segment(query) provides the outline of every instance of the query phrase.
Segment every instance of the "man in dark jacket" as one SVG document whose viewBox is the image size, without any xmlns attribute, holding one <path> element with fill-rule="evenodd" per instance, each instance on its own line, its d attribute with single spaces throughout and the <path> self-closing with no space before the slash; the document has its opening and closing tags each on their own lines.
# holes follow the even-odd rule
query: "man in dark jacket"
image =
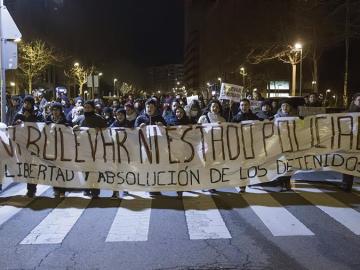
<svg viewBox="0 0 360 270">
<path fill-rule="evenodd" d="M 74 126 L 74 130 L 80 127 L 97 128 L 106 128 L 107 126 L 105 119 L 98 114 L 95 113 L 95 104 L 93 100 L 89 100 L 84 103 L 84 115 L 79 116 L 79 117 Z M 98 198 L 100 193 L 100 189 L 88 189 L 90 190 L 85 190 L 84 195 L 88 196 L 92 196 L 94 198 Z"/>
<path fill-rule="evenodd" d="M 255 115 L 261 120 L 273 120 L 274 118 L 274 113 L 272 111 L 271 101 L 267 100 L 261 103 L 261 111 L 260 111 Z"/>
<path fill-rule="evenodd" d="M 233 118 L 231 122 L 239 123 L 243 121 L 252 120 L 259 120 L 259 119 L 255 114 L 254 115 L 250 109 L 250 101 L 247 99 L 242 99 L 240 102 L 239 108 L 240 110 Z"/>
<path fill-rule="evenodd" d="M 166 123 L 162 116 L 159 113 L 156 100 L 151 98 L 146 101 L 145 106 L 145 110 L 143 114 L 139 115 L 136 119 L 135 123 L 135 127 L 139 127 L 141 128 L 147 125 L 160 125 L 158 126 L 166 125 Z M 154 196 L 155 195 L 160 195 L 160 192 L 150 192 L 150 195 Z"/>
<path fill-rule="evenodd" d="M 159 111 L 156 104 L 157 104 L 155 100 L 154 99 L 150 99 L 146 101 L 145 106 L 145 112 L 137 117 L 135 121 L 135 127 L 142 127 L 148 125 L 166 125 L 166 123 L 162 116 L 159 113 Z"/>
<path fill-rule="evenodd" d="M 250 109 L 250 101 L 247 99 L 243 99 L 240 101 L 239 108 L 240 109 L 239 111 L 233 118 L 231 122 L 239 123 L 243 121 L 252 120 L 259 120 L 259 119 L 255 114 L 254 115 Z M 241 186 L 240 188 L 240 192 L 245 192 L 246 188 L 246 186 Z"/>
<path fill-rule="evenodd" d="M 12 96 L 10 100 L 8 108 L 6 114 L 6 118 L 5 122 L 8 126 L 13 124 L 15 115 L 18 113 L 21 108 L 21 101 L 19 96 Z"/>
<path fill-rule="evenodd" d="M 343 174 L 342 176 L 342 180 L 341 187 L 344 191 L 349 192 L 352 190 L 353 183 L 354 177 L 353 175 Z M 356 93 L 353 98 L 353 100 L 350 105 L 348 111 L 351 112 L 360 112 L 360 93 Z"/>
<path fill-rule="evenodd" d="M 51 104 L 50 109 L 51 113 L 46 119 L 46 124 L 52 124 L 50 123 L 60 124 L 68 126 L 72 125 L 67 121 L 67 120 L 65 115 L 63 111 L 63 108 L 62 104 L 58 102 L 55 102 Z M 54 197 L 57 198 L 61 198 L 65 197 L 66 188 L 55 187 L 53 188 L 54 192 Z"/>
<path fill-rule="evenodd" d="M 16 125 L 20 124 L 23 122 L 44 122 L 44 120 L 41 113 L 35 108 L 35 101 L 32 95 L 26 95 L 24 99 L 23 107 L 21 109 L 15 116 L 13 124 Z M 26 196 L 31 198 L 35 196 L 36 192 L 36 184 L 27 183 L 27 192 Z"/>
</svg>

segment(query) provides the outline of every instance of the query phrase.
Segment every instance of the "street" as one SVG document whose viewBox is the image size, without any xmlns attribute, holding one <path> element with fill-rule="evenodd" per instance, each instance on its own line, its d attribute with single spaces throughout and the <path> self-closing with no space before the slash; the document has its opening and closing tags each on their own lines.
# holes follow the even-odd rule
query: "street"
<svg viewBox="0 0 360 270">
<path fill-rule="evenodd" d="M 110 200 L 111 191 L 102 191 L 100 200 L 88 199 L 78 192 L 67 193 L 67 197 L 62 199 L 52 199 L 52 189 L 45 186 L 38 186 L 38 197 L 31 199 L 20 195 L 26 193 L 26 185 L 21 183 L 7 187 L 1 194 L 0 215 L 0 253 L 1 269 L 359 269 L 360 265 L 359 251 L 360 247 L 360 182 L 356 182 L 352 193 L 343 192 L 332 183 L 341 175 L 331 172 L 298 174 L 293 184 L 295 191 L 285 192 L 275 192 L 279 188 L 272 186 L 247 188 L 247 193 L 239 194 L 237 190 L 232 188 L 219 190 L 215 194 L 199 191 L 185 192 L 182 199 L 176 199 L 176 192 L 167 192 L 153 199 L 146 193 L 132 193 L 121 200 Z M 313 180 L 333 179 L 324 184 Z"/>
</svg>

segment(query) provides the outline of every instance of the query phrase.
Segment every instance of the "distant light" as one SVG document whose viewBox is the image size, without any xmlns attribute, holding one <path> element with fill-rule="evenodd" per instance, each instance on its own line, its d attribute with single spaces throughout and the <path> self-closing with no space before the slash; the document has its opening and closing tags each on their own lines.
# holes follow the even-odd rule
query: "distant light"
<svg viewBox="0 0 360 270">
<path fill-rule="evenodd" d="M 240 68 L 241 71 L 245 71 L 245 68 L 243 67 Z"/>
<path fill-rule="evenodd" d="M 102 76 L 104 74 L 101 72 L 97 75 Z"/>
<path fill-rule="evenodd" d="M 312 83 L 314 86 L 317 82 L 316 81 L 312 81 Z"/>
<path fill-rule="evenodd" d="M 157 91 L 159 95 L 161 92 L 160 90 Z"/>
<path fill-rule="evenodd" d="M 300 43 L 296 43 L 295 46 L 295 48 L 299 50 L 302 49 L 302 44 Z"/>
<path fill-rule="evenodd" d="M 333 98 L 336 98 L 336 95 L 333 95 Z"/>
<path fill-rule="evenodd" d="M 222 81 L 222 78 L 220 77 L 217 78 L 219 79 L 217 80 Z"/>
<path fill-rule="evenodd" d="M 13 41 L 16 43 L 22 42 L 21 41 L 22 39 L 21 38 L 17 38 Z"/>
<path fill-rule="evenodd" d="M 75 62 L 74 65 L 74 67 L 79 67 L 79 63 L 77 62 Z"/>
<path fill-rule="evenodd" d="M 210 87 L 211 86 L 209 82 L 207 82 L 207 86 Z"/>
<path fill-rule="evenodd" d="M 175 83 L 178 85 L 180 85 L 180 82 Z"/>
<path fill-rule="evenodd" d="M 326 92 L 329 93 L 331 92 L 331 89 L 327 89 Z"/>
<path fill-rule="evenodd" d="M 16 83 L 15 85 L 15 82 L 10 82 L 10 86 L 15 87 Z"/>
<path fill-rule="evenodd" d="M 213 97 L 216 93 L 216 91 L 212 91 L 212 92 Z"/>
<path fill-rule="evenodd" d="M 252 90 L 256 92 L 256 91 L 259 89 L 255 88 Z"/>
<path fill-rule="evenodd" d="M 114 83 L 118 81 L 118 80 L 119 79 L 115 78 L 113 79 Z"/>
</svg>

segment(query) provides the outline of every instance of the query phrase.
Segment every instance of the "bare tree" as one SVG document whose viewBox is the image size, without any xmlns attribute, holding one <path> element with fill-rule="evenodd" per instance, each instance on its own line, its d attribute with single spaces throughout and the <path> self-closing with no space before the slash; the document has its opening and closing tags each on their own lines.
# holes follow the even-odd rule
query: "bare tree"
<svg viewBox="0 0 360 270">
<path fill-rule="evenodd" d="M 53 48 L 49 47 L 43 41 L 39 40 L 28 42 L 21 42 L 19 48 L 19 68 L 25 76 L 27 82 L 28 88 L 28 93 L 32 93 L 32 88 L 33 80 L 40 75 L 41 75 L 48 65 L 52 64 L 58 60 Z"/>
<path fill-rule="evenodd" d="M 247 60 L 252 64 L 257 64 L 268 61 L 273 60 L 278 60 L 284 63 L 292 64 L 292 86 L 291 95 L 296 96 L 296 65 L 306 56 L 306 52 L 302 54 L 300 50 L 291 45 L 284 46 L 276 44 L 274 44 L 268 48 L 264 48 L 252 49 L 247 56 Z"/>
<path fill-rule="evenodd" d="M 80 96 L 84 96 L 83 86 L 87 83 L 87 80 L 88 76 L 92 74 L 94 70 L 94 66 L 88 67 L 83 66 L 78 63 L 75 63 L 72 67 L 67 70 L 64 70 L 64 74 L 69 78 L 75 81 L 78 86 L 79 84 L 79 94 Z"/>
</svg>

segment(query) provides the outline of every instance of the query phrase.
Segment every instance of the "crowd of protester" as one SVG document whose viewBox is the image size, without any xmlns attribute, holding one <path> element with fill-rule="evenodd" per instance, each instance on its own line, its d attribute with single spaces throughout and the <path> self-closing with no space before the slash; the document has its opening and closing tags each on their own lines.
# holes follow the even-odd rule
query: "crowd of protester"
<svg viewBox="0 0 360 270">
<path fill-rule="evenodd" d="M 23 122 L 40 122 L 62 124 L 77 129 L 81 127 L 97 128 L 116 127 L 142 127 L 148 125 L 155 125 L 172 126 L 194 124 L 230 122 L 237 123 L 250 120 L 271 121 L 275 118 L 291 116 L 297 116 L 297 108 L 293 108 L 288 99 L 279 100 L 265 99 L 257 91 L 238 102 L 231 102 L 213 97 L 207 102 L 201 97 L 194 99 L 187 105 L 187 98 L 180 95 L 142 98 L 135 98 L 131 95 L 117 99 L 107 100 L 98 99 L 90 100 L 84 100 L 81 96 L 71 100 L 65 95 L 49 102 L 42 94 L 28 95 L 22 98 L 18 96 L 12 96 L 8 99 L 6 113 L 6 125 L 10 126 L 19 124 Z M 305 106 L 316 107 L 324 105 L 317 94 L 311 94 L 304 98 Z M 356 95 L 350 106 L 350 111 L 360 111 L 360 95 Z M 283 190 L 291 190 L 290 177 L 281 177 L 280 182 Z M 28 191 L 26 196 L 31 197 L 35 196 L 36 190 L 36 184 L 27 184 Z M 85 195 L 97 198 L 101 191 L 97 189 L 85 190 Z M 62 188 L 54 188 L 54 195 L 59 198 L 64 196 L 66 189 Z M 255 100 L 259 106 L 251 110 L 251 105 Z M 114 191 L 113 198 L 119 197 L 119 192 Z M 240 192 L 245 192 L 246 186 L 240 187 Z M 160 194 L 152 191 L 152 195 Z M 212 188 L 209 192 L 216 192 Z M 179 197 L 183 193 L 178 192 Z"/>
</svg>

